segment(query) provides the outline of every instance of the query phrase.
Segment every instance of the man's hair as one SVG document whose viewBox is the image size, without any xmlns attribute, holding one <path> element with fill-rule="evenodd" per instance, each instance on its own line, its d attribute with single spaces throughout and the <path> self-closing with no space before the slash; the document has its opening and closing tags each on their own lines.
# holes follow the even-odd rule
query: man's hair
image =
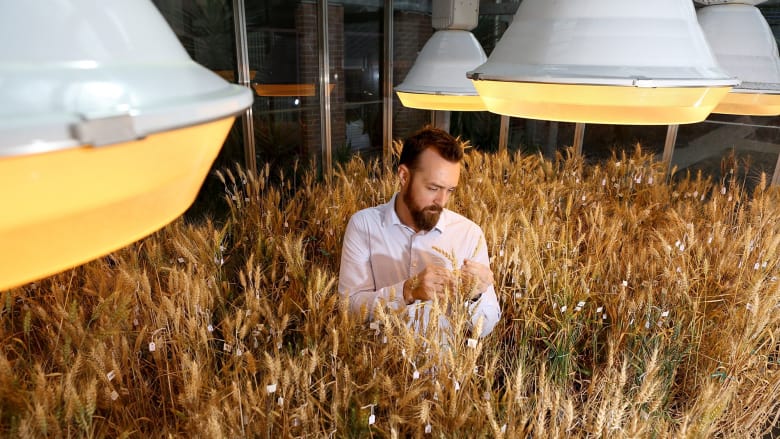
<svg viewBox="0 0 780 439">
<path fill-rule="evenodd" d="M 462 142 L 445 131 L 431 126 L 426 126 L 409 137 L 404 141 L 399 160 L 399 165 L 404 165 L 413 170 L 417 164 L 419 156 L 423 151 L 429 148 L 434 148 L 444 159 L 454 163 L 460 162 L 464 155 Z"/>
</svg>

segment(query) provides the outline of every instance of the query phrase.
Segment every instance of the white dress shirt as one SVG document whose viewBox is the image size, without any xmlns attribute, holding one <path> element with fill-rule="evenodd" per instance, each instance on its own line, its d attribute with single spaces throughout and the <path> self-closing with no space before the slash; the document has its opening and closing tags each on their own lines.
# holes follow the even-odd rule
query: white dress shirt
<svg viewBox="0 0 780 439">
<path fill-rule="evenodd" d="M 359 314 L 364 306 L 372 319 L 375 306 L 386 305 L 392 309 L 401 310 L 407 308 L 411 316 L 414 306 L 406 306 L 403 296 L 403 285 L 406 280 L 419 273 L 428 265 L 438 265 L 451 269 L 460 268 L 466 258 L 489 266 L 487 247 L 481 228 L 472 221 L 447 209 L 443 209 L 437 225 L 430 231 L 415 231 L 401 222 L 394 209 L 397 192 L 388 203 L 362 210 L 354 214 L 347 225 L 343 241 L 338 290 L 343 299 L 348 299 L 351 311 Z M 481 338 L 490 333 L 500 318 L 500 309 L 494 288 L 492 284 L 470 308 L 472 325 L 482 318 Z M 434 249 L 434 247 L 454 256 L 457 266 L 453 267 L 448 256 Z"/>
</svg>

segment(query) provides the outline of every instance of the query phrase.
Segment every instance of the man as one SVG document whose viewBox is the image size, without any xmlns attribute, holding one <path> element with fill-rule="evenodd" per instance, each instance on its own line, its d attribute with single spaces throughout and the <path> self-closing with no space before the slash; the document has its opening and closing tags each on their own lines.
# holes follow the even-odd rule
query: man
<svg viewBox="0 0 780 439">
<path fill-rule="evenodd" d="M 468 310 L 473 328 L 481 327 L 480 337 L 490 333 L 500 318 L 500 310 L 493 284 L 493 274 L 489 266 L 487 247 L 482 230 L 473 221 L 444 208 L 458 184 L 463 150 L 461 142 L 444 131 L 426 127 L 404 141 L 397 171 L 401 187 L 388 203 L 359 211 L 350 219 L 344 235 L 339 280 L 339 294 L 349 301 L 351 311 L 357 314 L 366 311 L 370 320 L 377 305 L 405 311 L 412 317 L 423 315 L 421 325 L 427 325 L 427 317 L 434 298 L 446 299 L 445 294 L 455 294 L 456 279 L 452 270 L 460 268 L 462 285 L 470 285 Z M 449 326 L 444 317 L 438 325 Z"/>
</svg>

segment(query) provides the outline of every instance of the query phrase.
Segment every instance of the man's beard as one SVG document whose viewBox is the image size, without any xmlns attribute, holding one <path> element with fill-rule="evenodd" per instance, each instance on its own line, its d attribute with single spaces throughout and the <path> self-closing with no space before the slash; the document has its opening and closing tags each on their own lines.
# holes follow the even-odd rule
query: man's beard
<svg viewBox="0 0 780 439">
<path fill-rule="evenodd" d="M 403 199 L 406 205 L 409 210 L 416 228 L 427 232 L 434 228 L 438 222 L 442 211 L 442 207 L 435 205 L 430 205 L 419 209 L 412 199 L 410 190 L 407 190 L 403 195 Z"/>
</svg>

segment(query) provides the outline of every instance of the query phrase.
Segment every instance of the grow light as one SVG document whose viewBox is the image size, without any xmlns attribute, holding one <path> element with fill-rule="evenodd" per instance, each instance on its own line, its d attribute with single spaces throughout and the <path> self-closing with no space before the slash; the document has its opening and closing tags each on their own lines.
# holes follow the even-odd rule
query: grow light
<svg viewBox="0 0 780 439">
<path fill-rule="evenodd" d="M 720 66 L 733 75 L 737 76 L 742 82 L 739 86 L 732 89 L 712 112 L 725 114 L 770 116 L 780 114 L 780 60 L 777 43 L 769 25 L 759 10 L 754 5 L 762 1 L 748 2 L 740 1 L 739 4 L 728 2 L 702 2 L 711 5 L 700 9 L 697 13 L 699 22 Z"/>
<path fill-rule="evenodd" d="M 468 74 L 489 110 L 499 114 L 529 118 L 573 122 L 644 125 L 692 123 L 704 120 L 737 81 L 718 67 L 699 27 L 692 3 L 675 0 L 661 0 L 650 2 L 635 0 L 560 1 L 524 0 L 519 6 L 513 21 L 486 62 Z"/>
<path fill-rule="evenodd" d="M 124 246 L 156 230 L 180 215 L 193 201 L 232 124 L 235 116 L 253 103 L 249 89 L 230 84 L 192 61 L 150 1 L 102 0 L 71 0 L 49 3 L 45 9 L 34 2 L 11 2 L 0 15 L 0 40 L 20 42 L 0 46 L 0 147 L 0 207 L 0 291 L 78 265 Z"/>
<path fill-rule="evenodd" d="M 401 102 L 404 106 L 412 108 L 448 111 L 486 111 L 485 106 L 472 83 L 466 76 L 466 72 L 485 62 L 487 58 L 483 49 L 470 30 L 476 27 L 478 15 L 478 0 L 434 0 L 432 22 L 436 31 L 426 43 L 403 82 L 395 88 Z"/>
</svg>

